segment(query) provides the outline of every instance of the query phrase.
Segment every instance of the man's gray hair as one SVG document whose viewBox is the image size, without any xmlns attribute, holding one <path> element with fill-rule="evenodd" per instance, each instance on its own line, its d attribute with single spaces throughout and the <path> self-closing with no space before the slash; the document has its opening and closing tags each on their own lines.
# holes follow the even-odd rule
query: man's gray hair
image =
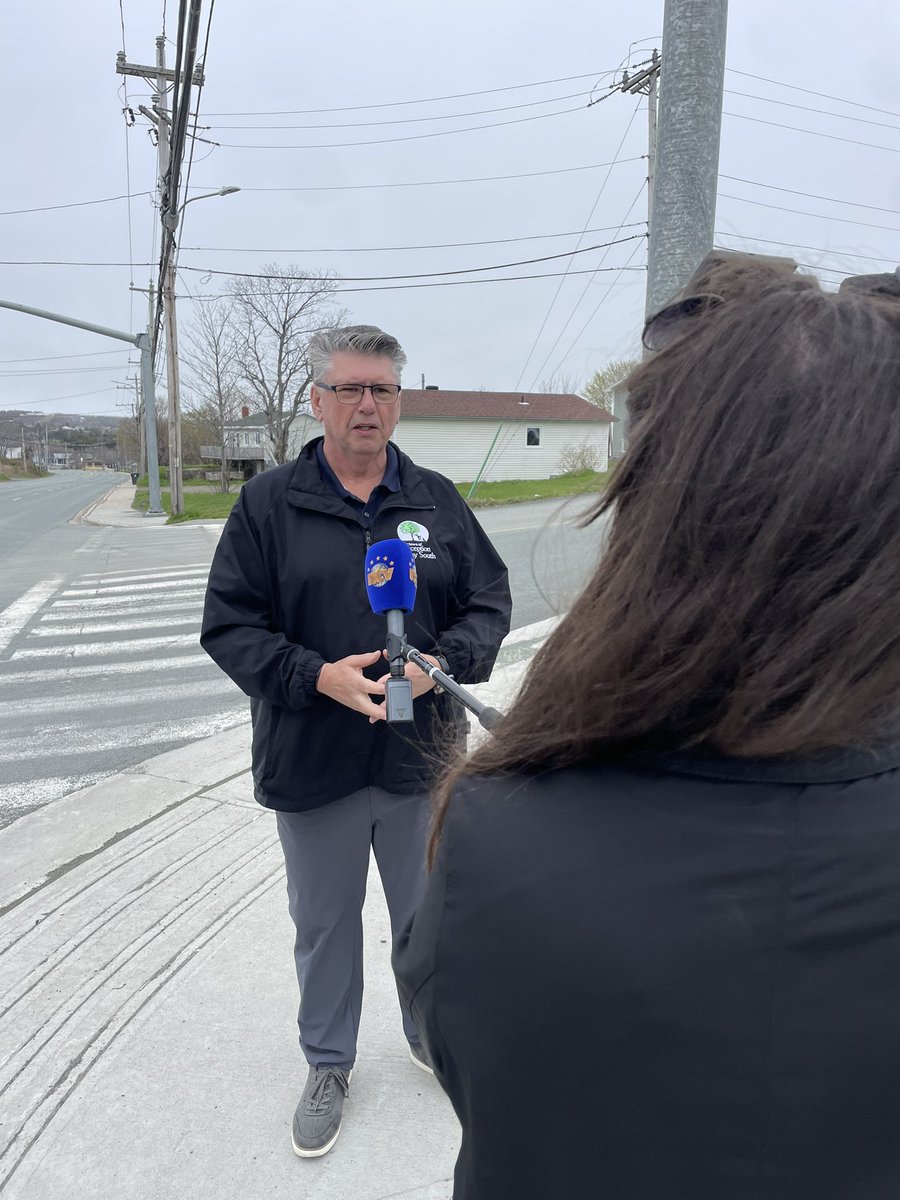
<svg viewBox="0 0 900 1200">
<path fill-rule="evenodd" d="M 348 352 L 363 355 L 384 356 L 390 358 L 399 384 L 407 358 L 397 339 L 376 327 L 367 325 L 355 325 L 321 331 L 312 336 L 308 345 L 308 354 L 313 382 L 320 381 L 331 367 L 334 354 Z"/>
</svg>

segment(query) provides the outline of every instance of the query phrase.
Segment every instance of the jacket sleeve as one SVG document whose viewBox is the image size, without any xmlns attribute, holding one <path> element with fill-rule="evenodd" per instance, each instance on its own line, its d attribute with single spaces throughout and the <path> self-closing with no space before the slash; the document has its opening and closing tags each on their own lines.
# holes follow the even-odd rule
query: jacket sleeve
<svg viewBox="0 0 900 1200">
<path fill-rule="evenodd" d="M 503 639 L 509 631 L 512 605 L 507 568 L 472 512 L 461 498 L 462 544 L 454 580 L 454 607 L 459 615 L 446 630 L 441 631 L 436 639 L 436 650 L 445 656 L 450 666 L 450 673 L 461 683 L 480 683 L 489 678 Z"/>
<path fill-rule="evenodd" d="M 208 582 L 200 641 L 203 648 L 246 694 L 284 708 L 297 709 L 311 705 L 318 697 L 315 686 L 317 675 L 325 660 L 320 654 L 293 643 L 274 627 L 274 615 L 269 576 L 256 529 L 247 509 L 243 490 L 227 521 L 214 557 Z"/>
</svg>

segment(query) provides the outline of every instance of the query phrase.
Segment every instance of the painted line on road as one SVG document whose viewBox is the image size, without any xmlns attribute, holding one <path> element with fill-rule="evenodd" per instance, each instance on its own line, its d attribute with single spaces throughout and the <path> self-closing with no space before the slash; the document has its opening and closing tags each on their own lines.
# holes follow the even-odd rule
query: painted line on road
<svg viewBox="0 0 900 1200">
<path fill-rule="evenodd" d="M 149 672 L 166 670 L 172 672 L 190 667 L 212 667 L 214 662 L 204 653 L 192 655 L 177 655 L 157 657 L 148 660 L 87 666 L 71 666 L 33 670 L 21 670 L 8 661 L 0 663 L 0 679 L 9 680 L 17 684 L 26 683 L 47 683 L 70 679 L 107 676 L 113 674 L 127 674 L 136 677 Z"/>
<path fill-rule="evenodd" d="M 121 689 L 112 694 L 100 695 L 94 690 L 46 698 L 20 699 L 0 702 L 0 721 L 5 722 L 5 728 L 9 731 L 18 715 L 27 719 L 39 715 L 45 715 L 59 712 L 70 716 L 76 711 L 92 712 L 102 709 L 172 700 L 174 695 L 180 701 L 186 698 L 218 697 L 222 694 L 232 694 L 236 700 L 244 695 L 237 685 L 223 674 L 203 681 L 179 683 L 175 690 L 171 684 L 137 689 Z"/>
<path fill-rule="evenodd" d="M 60 638 L 107 633 L 124 633 L 134 630 L 141 630 L 169 628 L 189 626 L 200 629 L 199 613 L 195 613 L 180 618 L 162 617 L 158 619 L 109 621 L 105 623 L 83 623 L 74 628 L 37 628 L 29 631 L 28 638 Z"/>
<path fill-rule="evenodd" d="M 0 762 L 17 761 L 28 755 L 33 756 L 39 743 L 41 761 L 78 754 L 98 754 L 120 749 L 124 746 L 132 747 L 188 742 L 202 739 L 246 723 L 248 714 L 242 705 L 240 710 L 236 709 L 207 716 L 159 723 L 131 723 L 105 731 L 106 737 L 98 736 L 98 731 L 78 725 L 60 726 L 56 724 L 34 730 L 26 737 L 6 739 L 0 749 Z"/>
<path fill-rule="evenodd" d="M 116 771 L 112 769 L 108 771 L 72 776 L 52 776 L 24 781 L 20 783 L 0 786 L 0 811 L 5 816 L 12 816 L 19 810 L 31 809 L 60 798 L 71 792 L 85 789 Z"/>
<path fill-rule="evenodd" d="M 110 596 L 115 593 L 146 593 L 154 591 L 161 591 L 165 594 L 165 589 L 183 587 L 191 581 L 187 579 L 176 579 L 172 580 L 161 580 L 150 583 L 125 584 L 105 586 L 103 585 L 84 587 L 68 588 L 60 594 L 64 597 L 81 597 L 85 598 Z M 202 579 L 205 585 L 205 575 L 197 574 L 197 578 Z"/>
<path fill-rule="evenodd" d="M 64 625 L 86 621 L 104 619 L 125 621 L 130 617 L 140 620 L 149 614 L 164 613 L 180 613 L 197 617 L 202 614 L 203 606 L 200 597 L 193 601 L 174 601 L 170 603 L 151 603 L 147 602 L 131 607 L 121 607 L 115 606 L 86 613 L 80 604 L 75 610 L 62 613 L 48 612 L 40 618 L 40 625 L 59 623 Z"/>
<path fill-rule="evenodd" d="M 141 604 L 150 607 L 159 601 L 167 601 L 201 597 L 205 594 L 205 586 L 186 588 L 183 592 L 156 594 L 144 594 L 135 596 L 130 594 L 104 597 L 76 599 L 59 599 L 54 601 L 52 608 L 75 608 L 82 610 L 89 608 L 107 609 L 133 604 Z"/>
<path fill-rule="evenodd" d="M 90 581 L 94 581 L 94 585 L 139 582 L 147 580 L 162 579 L 167 577 L 192 576 L 209 572 L 209 562 L 190 564 L 178 569 L 166 569 L 148 573 L 144 567 L 141 572 L 129 573 L 119 573 L 107 575 L 95 572 L 78 577 L 73 583 L 76 588 L 93 586 Z"/>
<path fill-rule="evenodd" d="M 4 650 L 28 622 L 46 603 L 63 582 L 62 578 L 55 578 L 38 583 L 0 613 L 0 653 Z"/>
<path fill-rule="evenodd" d="M 173 648 L 180 645 L 197 645 L 199 633 L 191 634 L 141 638 L 132 640 L 77 643 L 72 645 L 18 650 L 11 657 L 11 661 L 16 661 L 39 658 L 58 658 L 102 657 L 116 654 L 149 652 L 165 648 Z"/>
</svg>

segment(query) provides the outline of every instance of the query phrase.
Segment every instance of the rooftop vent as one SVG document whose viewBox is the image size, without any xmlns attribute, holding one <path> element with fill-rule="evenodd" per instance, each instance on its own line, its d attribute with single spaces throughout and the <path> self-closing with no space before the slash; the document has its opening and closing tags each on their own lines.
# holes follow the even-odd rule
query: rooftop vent
<svg viewBox="0 0 900 1200">
<path fill-rule="evenodd" d="M 530 402 L 521 396 L 518 402 L 520 406 L 528 406 Z"/>
<path fill-rule="evenodd" d="M 433 385 L 426 385 L 425 390 L 439 390 L 439 385 L 435 385 L 431 384 Z"/>
</svg>

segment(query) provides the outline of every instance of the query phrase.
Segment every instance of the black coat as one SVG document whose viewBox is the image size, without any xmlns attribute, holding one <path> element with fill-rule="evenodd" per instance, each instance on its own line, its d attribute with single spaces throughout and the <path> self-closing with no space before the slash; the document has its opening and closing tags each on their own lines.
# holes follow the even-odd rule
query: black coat
<svg viewBox="0 0 900 1200">
<path fill-rule="evenodd" d="M 399 983 L 463 1127 L 453 1200 L 898 1200 L 900 1182 L 900 747 L 877 754 L 846 753 L 803 764 L 678 756 L 649 769 L 595 764 L 526 778 L 465 780 L 454 798 L 425 901 L 394 952 Z"/>
<path fill-rule="evenodd" d="M 368 718 L 316 692 L 315 680 L 322 663 L 385 647 L 386 619 L 371 612 L 363 577 L 367 545 L 398 536 L 398 525 L 411 520 L 421 527 L 413 543 L 418 580 L 415 608 L 405 621 L 408 641 L 424 653 L 440 651 L 461 684 L 487 680 L 510 621 L 511 603 L 505 566 L 450 480 L 418 466 L 398 450 L 401 493 L 387 496 L 369 532 L 356 512 L 322 480 L 312 441 L 296 461 L 253 478 L 243 488 L 224 529 L 211 567 L 200 643 L 224 671 L 252 698 L 254 792 L 260 804 L 283 811 L 310 810 L 371 785 L 405 795 L 427 787 L 443 744 L 459 730 L 461 717 L 446 696 L 429 692 L 415 700 L 415 725 L 370 724 Z M 365 672 L 372 679 L 387 673 L 383 660 Z"/>
</svg>

